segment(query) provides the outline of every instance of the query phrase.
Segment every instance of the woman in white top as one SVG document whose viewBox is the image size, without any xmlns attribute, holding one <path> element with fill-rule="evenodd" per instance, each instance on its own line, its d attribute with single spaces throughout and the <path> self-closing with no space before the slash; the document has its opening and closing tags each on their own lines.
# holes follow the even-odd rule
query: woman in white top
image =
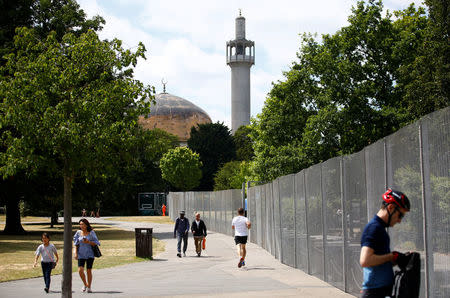
<svg viewBox="0 0 450 298">
<path fill-rule="evenodd" d="M 41 256 L 41 264 L 45 285 L 44 291 L 48 293 L 49 292 L 51 277 L 51 271 L 56 265 L 59 259 L 56 248 L 53 244 L 50 243 L 50 237 L 48 233 L 42 233 L 42 244 L 36 249 L 35 254 L 35 259 L 34 266 L 35 268 L 40 254 Z"/>
</svg>

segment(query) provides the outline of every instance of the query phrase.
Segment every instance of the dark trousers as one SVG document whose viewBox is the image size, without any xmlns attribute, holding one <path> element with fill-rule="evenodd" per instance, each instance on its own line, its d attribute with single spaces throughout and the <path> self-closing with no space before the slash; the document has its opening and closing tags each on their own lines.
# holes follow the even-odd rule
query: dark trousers
<svg viewBox="0 0 450 298">
<path fill-rule="evenodd" d="M 373 289 L 367 289 L 363 290 L 361 297 L 364 298 L 380 298 L 391 297 L 392 293 L 392 286 L 390 286 L 386 287 Z"/>
<path fill-rule="evenodd" d="M 185 253 L 187 249 L 188 235 L 188 233 L 183 234 L 177 233 L 177 250 L 180 254 L 181 250 L 181 241 L 183 241 L 183 253 Z"/>
<path fill-rule="evenodd" d="M 51 275 L 52 267 L 52 263 L 50 262 L 41 262 L 41 265 L 44 279 L 45 285 L 45 286 L 48 290 L 50 287 Z"/>
</svg>

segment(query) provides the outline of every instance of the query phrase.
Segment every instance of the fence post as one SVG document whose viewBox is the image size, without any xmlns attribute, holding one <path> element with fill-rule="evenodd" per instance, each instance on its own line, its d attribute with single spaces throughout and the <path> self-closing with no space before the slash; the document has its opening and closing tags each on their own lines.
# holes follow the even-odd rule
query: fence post
<svg viewBox="0 0 450 298">
<path fill-rule="evenodd" d="M 419 135 L 420 161 L 422 189 L 423 226 L 424 245 L 425 255 L 424 259 L 425 261 L 424 267 L 425 271 L 425 293 L 426 297 L 433 297 L 432 291 L 433 287 L 434 269 L 432 245 L 432 212 L 431 195 L 430 176 L 428 131 L 426 122 L 421 120 L 419 123 Z"/>
<path fill-rule="evenodd" d="M 341 224 L 342 228 L 343 242 L 343 274 L 344 292 L 348 292 L 347 277 L 348 264 L 347 259 L 347 249 L 348 245 L 347 232 L 347 224 L 346 220 L 347 216 L 346 208 L 345 204 L 346 190 L 344 186 L 345 171 L 344 164 L 344 159 L 342 156 L 340 159 L 340 179 L 341 201 L 341 206 L 342 214 L 341 218 L 342 222 Z"/>
<path fill-rule="evenodd" d="M 304 171 L 303 177 L 304 187 L 305 207 L 305 212 L 306 232 L 307 252 L 307 273 L 310 274 L 311 274 L 310 255 L 310 238 L 308 224 L 308 212 L 307 193 L 306 175 L 306 171 Z"/>
<path fill-rule="evenodd" d="M 294 268 L 298 268 L 297 261 L 297 237 L 296 217 L 297 219 L 296 212 L 297 211 L 296 204 L 296 197 L 297 199 L 296 192 L 296 176 L 295 174 L 291 177 L 293 177 L 293 206 L 294 210 L 293 214 L 294 222 L 294 251 Z"/>
<path fill-rule="evenodd" d="M 280 192 L 281 194 L 280 185 L 280 179 L 276 178 L 278 179 L 278 204 L 279 220 L 279 224 L 280 230 L 279 228 L 280 246 L 280 253 L 279 251 L 280 258 L 280 262 L 283 263 L 283 237 L 282 233 L 281 216 L 281 197 Z"/>
<path fill-rule="evenodd" d="M 322 176 L 323 163 L 321 163 L 320 168 L 320 187 L 321 193 L 320 198 L 321 196 L 322 210 L 322 230 L 323 236 L 322 234 L 323 248 L 323 279 L 326 283 L 328 279 L 326 272 L 326 227 L 327 223 L 326 218 L 326 213 L 324 196 L 323 183 L 323 174 Z"/>
</svg>

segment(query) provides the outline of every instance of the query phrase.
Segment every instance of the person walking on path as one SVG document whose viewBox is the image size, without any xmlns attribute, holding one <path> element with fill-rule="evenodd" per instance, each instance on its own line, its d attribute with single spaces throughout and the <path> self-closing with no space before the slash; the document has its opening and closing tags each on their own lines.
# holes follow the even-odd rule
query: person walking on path
<svg viewBox="0 0 450 298">
<path fill-rule="evenodd" d="M 207 236 L 207 229 L 205 224 L 203 220 L 200 219 L 200 213 L 197 212 L 195 215 L 195 219 L 192 223 L 191 228 L 193 234 L 197 256 L 200 257 L 201 255 L 202 247 L 202 243 L 203 239 Z"/>
<path fill-rule="evenodd" d="M 190 226 L 188 218 L 185 218 L 185 211 L 180 211 L 180 215 L 179 216 L 176 220 L 174 230 L 174 238 L 177 238 L 177 256 L 181 258 L 181 241 L 183 241 L 183 255 L 185 258 L 188 242 L 188 234 Z"/>
<path fill-rule="evenodd" d="M 94 261 L 94 255 L 92 246 L 97 245 L 101 245 L 96 235 L 87 219 L 84 218 L 79 220 L 80 230 L 77 231 L 74 236 L 75 254 L 74 258 L 78 261 L 78 271 L 81 279 L 83 283 L 82 292 L 92 293 L 91 286 L 92 288 L 92 269 Z M 87 268 L 87 280 L 84 272 L 84 268 L 85 264 Z"/>
<path fill-rule="evenodd" d="M 240 260 L 239 258 L 238 269 L 245 265 L 246 250 L 246 246 L 248 235 L 248 231 L 251 227 L 251 224 L 247 217 L 244 217 L 244 209 L 240 207 L 237 211 L 238 215 L 232 219 L 232 228 L 235 232 L 235 237 L 234 239 L 237 246 L 238 256 L 239 254 Z"/>
<path fill-rule="evenodd" d="M 59 258 L 58 256 L 56 247 L 50 243 L 50 237 L 48 233 L 43 233 L 41 238 L 42 244 L 38 246 L 35 252 L 35 261 L 33 267 L 36 267 L 39 256 L 41 256 L 41 264 L 45 285 L 44 291 L 47 293 L 49 292 L 51 279 L 51 272 L 58 262 Z"/>
<path fill-rule="evenodd" d="M 397 264 L 402 266 L 408 261 L 408 257 L 404 254 L 394 251 L 390 252 L 390 238 L 386 229 L 400 223 L 405 214 L 410 211 L 410 202 L 406 195 L 399 191 L 388 189 L 383 195 L 383 200 L 381 208 L 369 223 L 364 228 L 361 238 L 360 264 L 363 268 L 362 298 L 392 297 L 391 296 L 394 279 L 393 265 Z"/>
<path fill-rule="evenodd" d="M 162 206 L 162 216 L 165 216 L 166 210 L 166 206 L 164 203 Z"/>
</svg>

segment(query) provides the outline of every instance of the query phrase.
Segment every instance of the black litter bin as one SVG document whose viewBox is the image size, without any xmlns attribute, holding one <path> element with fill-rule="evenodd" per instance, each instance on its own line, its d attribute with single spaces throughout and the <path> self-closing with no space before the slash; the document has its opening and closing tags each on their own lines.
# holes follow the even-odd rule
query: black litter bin
<svg viewBox="0 0 450 298">
<path fill-rule="evenodd" d="M 151 258 L 152 256 L 152 228 L 135 228 L 136 250 L 136 255 L 137 257 L 146 258 Z"/>
</svg>

